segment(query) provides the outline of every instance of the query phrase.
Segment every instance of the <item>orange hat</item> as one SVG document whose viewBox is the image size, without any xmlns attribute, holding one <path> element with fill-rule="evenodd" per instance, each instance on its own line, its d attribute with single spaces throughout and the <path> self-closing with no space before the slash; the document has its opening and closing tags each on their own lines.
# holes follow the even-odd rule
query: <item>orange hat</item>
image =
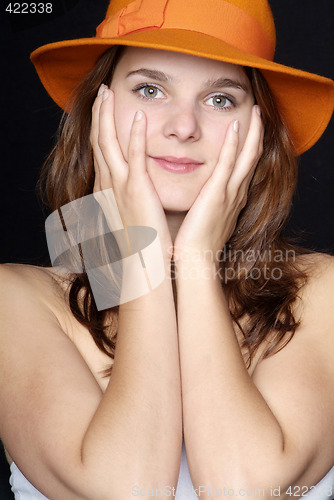
<svg viewBox="0 0 334 500">
<path fill-rule="evenodd" d="M 45 88 L 56 103 L 65 110 L 72 93 L 87 72 L 91 70 L 101 54 L 113 45 L 135 46 L 174 51 L 256 68 L 260 69 L 267 81 L 275 98 L 282 117 L 287 126 L 297 154 L 300 154 L 308 149 L 319 139 L 326 127 L 332 114 L 334 102 L 334 82 L 330 79 L 289 67 L 273 62 L 276 40 L 275 28 L 272 13 L 267 0 L 136 0 L 111 0 L 105 20 L 98 26 L 95 37 L 57 42 L 42 46 L 31 54 L 31 59 Z"/>
</svg>

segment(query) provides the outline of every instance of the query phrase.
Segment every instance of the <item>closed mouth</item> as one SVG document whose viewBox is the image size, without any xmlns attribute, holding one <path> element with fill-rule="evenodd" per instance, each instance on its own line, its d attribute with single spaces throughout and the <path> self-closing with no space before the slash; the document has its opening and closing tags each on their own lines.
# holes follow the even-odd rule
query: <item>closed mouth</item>
<svg viewBox="0 0 334 500">
<path fill-rule="evenodd" d="M 175 173 L 188 173 L 193 171 L 200 167 L 203 163 L 188 157 L 181 157 L 179 158 L 171 156 L 158 157 L 154 157 L 150 157 L 157 162 L 162 168 L 168 171 Z"/>
</svg>

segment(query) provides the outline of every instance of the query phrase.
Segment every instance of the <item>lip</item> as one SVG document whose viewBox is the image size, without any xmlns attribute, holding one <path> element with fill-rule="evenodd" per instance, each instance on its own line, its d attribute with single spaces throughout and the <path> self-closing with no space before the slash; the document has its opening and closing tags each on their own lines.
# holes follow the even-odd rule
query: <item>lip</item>
<svg viewBox="0 0 334 500">
<path fill-rule="evenodd" d="M 172 156 L 156 157 L 151 156 L 151 158 L 157 162 L 159 166 L 168 171 L 175 173 L 188 173 L 193 171 L 200 167 L 203 163 L 187 157 L 182 157 L 178 158 Z"/>
</svg>

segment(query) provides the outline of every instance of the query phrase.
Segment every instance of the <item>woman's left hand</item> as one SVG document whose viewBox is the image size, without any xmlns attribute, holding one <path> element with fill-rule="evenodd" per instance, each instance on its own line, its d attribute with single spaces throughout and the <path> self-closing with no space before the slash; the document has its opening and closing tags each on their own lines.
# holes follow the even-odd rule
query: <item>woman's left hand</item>
<svg viewBox="0 0 334 500">
<path fill-rule="evenodd" d="M 237 154 L 239 141 L 239 123 L 235 121 L 230 123 L 227 131 L 218 162 L 211 176 L 204 185 L 194 203 L 187 214 L 178 232 L 174 246 L 174 259 L 177 265 L 185 259 L 189 260 L 194 255 L 197 259 L 207 255 L 208 249 L 215 260 L 234 231 L 240 211 L 246 205 L 248 189 L 256 167 L 263 151 L 263 138 L 264 130 L 258 107 L 254 105 L 249 130 L 245 142 L 239 154 Z"/>
</svg>

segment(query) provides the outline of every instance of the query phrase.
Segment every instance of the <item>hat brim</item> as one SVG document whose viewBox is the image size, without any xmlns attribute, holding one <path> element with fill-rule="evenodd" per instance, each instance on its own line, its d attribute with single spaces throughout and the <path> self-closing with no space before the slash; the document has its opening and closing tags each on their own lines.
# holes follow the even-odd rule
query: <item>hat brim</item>
<svg viewBox="0 0 334 500">
<path fill-rule="evenodd" d="M 31 55 L 31 59 L 45 88 L 54 101 L 63 109 L 68 111 L 67 107 L 73 92 L 83 78 L 94 66 L 99 57 L 109 48 L 114 45 L 132 46 L 168 50 L 260 69 L 268 83 L 293 142 L 296 154 L 300 155 L 311 147 L 320 137 L 329 123 L 334 105 L 334 82 L 327 78 L 273 62 L 246 53 L 218 39 L 198 32 L 175 29 L 152 29 L 137 32 L 116 38 L 91 38 L 61 41 L 45 45 L 35 50 Z"/>
</svg>

